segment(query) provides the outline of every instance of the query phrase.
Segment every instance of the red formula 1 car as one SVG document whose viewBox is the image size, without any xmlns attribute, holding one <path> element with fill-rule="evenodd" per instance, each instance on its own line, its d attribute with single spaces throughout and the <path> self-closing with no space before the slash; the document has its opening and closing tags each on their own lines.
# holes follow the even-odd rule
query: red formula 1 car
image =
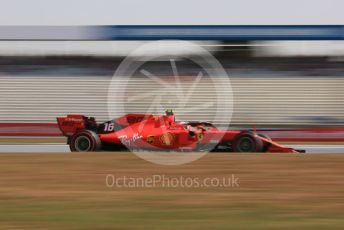
<svg viewBox="0 0 344 230">
<path fill-rule="evenodd" d="M 204 122 L 181 122 L 175 121 L 174 113 L 170 110 L 164 115 L 140 114 L 129 114 L 101 124 L 97 124 L 94 118 L 90 118 L 80 115 L 72 115 L 57 118 L 58 124 L 63 134 L 68 137 L 68 141 L 71 151 L 80 152 L 107 150 L 128 150 L 132 149 L 136 150 L 199 151 L 217 151 L 240 152 L 277 152 L 296 153 L 305 152 L 302 150 L 297 150 L 283 146 L 273 141 L 267 136 L 248 131 L 235 131 L 221 130 L 217 128 L 210 123 Z"/>
</svg>

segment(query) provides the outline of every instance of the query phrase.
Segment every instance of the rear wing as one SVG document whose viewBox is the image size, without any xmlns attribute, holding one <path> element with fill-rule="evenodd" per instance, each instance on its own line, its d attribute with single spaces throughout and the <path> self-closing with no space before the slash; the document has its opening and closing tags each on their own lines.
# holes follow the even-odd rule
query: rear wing
<svg viewBox="0 0 344 230">
<path fill-rule="evenodd" d="M 59 128 L 65 137 L 66 136 L 71 136 L 80 130 L 87 129 L 92 130 L 96 130 L 97 128 L 97 124 L 94 117 L 87 117 L 82 115 L 72 114 L 70 115 L 65 116 L 67 117 L 59 117 L 58 116 L 57 121 Z"/>
</svg>

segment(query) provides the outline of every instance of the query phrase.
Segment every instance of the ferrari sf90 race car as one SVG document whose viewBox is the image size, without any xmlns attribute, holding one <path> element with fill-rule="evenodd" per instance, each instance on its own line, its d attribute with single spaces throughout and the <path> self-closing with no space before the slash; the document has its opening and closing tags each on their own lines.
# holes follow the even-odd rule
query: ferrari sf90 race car
<svg viewBox="0 0 344 230">
<path fill-rule="evenodd" d="M 165 115 L 141 114 L 128 114 L 118 118 L 99 124 L 96 121 L 93 117 L 88 117 L 81 115 L 69 115 L 57 118 L 58 125 L 63 134 L 68 139 L 68 143 L 72 152 L 86 152 L 106 150 L 138 150 L 161 151 L 206 151 L 251 152 L 275 152 L 296 153 L 305 152 L 302 150 L 297 150 L 283 146 L 275 142 L 265 135 L 250 131 L 238 131 L 222 130 L 207 122 L 177 122 L 173 113 L 170 109 Z"/>
</svg>

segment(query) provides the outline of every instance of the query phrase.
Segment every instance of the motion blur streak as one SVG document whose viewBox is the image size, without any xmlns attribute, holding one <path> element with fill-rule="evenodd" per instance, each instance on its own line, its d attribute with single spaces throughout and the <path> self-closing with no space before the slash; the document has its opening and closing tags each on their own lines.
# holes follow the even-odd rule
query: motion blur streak
<svg viewBox="0 0 344 230">
<path fill-rule="evenodd" d="M 338 77 L 242 77 L 230 76 L 234 92 L 234 113 L 232 119 L 232 125 L 250 124 L 265 125 L 275 125 L 279 124 L 290 125 L 328 125 L 340 119 L 344 111 L 344 78 Z M 47 77 L 39 76 L 1 76 L 0 81 L 0 121 L 5 122 L 55 122 L 55 118 L 70 113 L 77 113 L 95 116 L 100 122 L 108 119 L 106 100 L 110 77 L 98 76 L 79 77 L 75 76 L 51 76 Z M 197 87 L 189 103 L 195 105 L 210 100 L 216 95 L 213 88 L 208 85 L 212 83 L 205 77 Z M 148 78 L 132 78 L 126 89 L 128 94 L 132 96 L 138 95 L 140 92 L 156 90 L 159 86 L 153 84 Z M 207 120 L 213 115 L 211 110 L 205 108 L 198 111 L 178 111 L 178 120 Z M 143 111 L 152 103 L 150 97 L 134 101 L 129 101 L 125 112 L 132 113 Z M 219 120 L 215 122 L 219 126 L 226 124 L 228 120 Z M 183 77 L 183 88 L 188 86 L 187 77 Z M 123 84 L 124 80 L 118 77 L 118 84 Z M 168 82 L 169 77 L 163 79 Z M 214 82 L 221 80 L 216 78 Z M 118 97 L 118 101 L 124 99 Z M 171 98 L 171 103 L 175 99 Z"/>
</svg>

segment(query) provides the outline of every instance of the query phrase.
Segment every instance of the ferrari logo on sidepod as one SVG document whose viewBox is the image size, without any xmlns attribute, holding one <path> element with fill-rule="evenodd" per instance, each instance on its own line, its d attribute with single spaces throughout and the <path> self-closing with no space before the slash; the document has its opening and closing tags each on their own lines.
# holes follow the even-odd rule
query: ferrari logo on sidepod
<svg viewBox="0 0 344 230">
<path fill-rule="evenodd" d="M 154 142 L 155 138 L 155 136 L 151 135 L 146 138 L 147 143 L 152 144 Z"/>
</svg>

